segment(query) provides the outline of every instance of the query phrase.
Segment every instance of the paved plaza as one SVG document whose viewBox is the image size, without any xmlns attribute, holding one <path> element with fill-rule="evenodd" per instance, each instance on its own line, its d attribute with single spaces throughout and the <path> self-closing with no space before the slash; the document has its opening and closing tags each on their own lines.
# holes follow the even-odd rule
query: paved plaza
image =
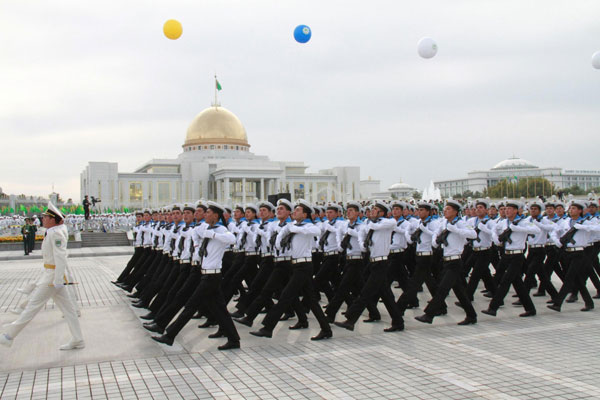
<svg viewBox="0 0 600 400">
<path fill-rule="evenodd" d="M 561 314 L 545 308 L 545 298 L 534 298 L 539 316 L 524 319 L 517 317 L 523 308 L 504 306 L 495 318 L 479 313 L 479 324 L 470 326 L 455 326 L 465 316 L 461 309 L 451 305 L 447 316 L 437 318 L 432 325 L 423 325 L 412 318 L 423 310 L 407 310 L 405 332 L 383 333 L 390 320 L 381 304 L 383 322 L 372 324 L 358 323 L 354 333 L 333 326 L 334 339 L 313 343 L 308 338 L 318 332 L 318 323 L 311 317 L 309 330 L 291 331 L 287 329 L 295 320 L 280 323 L 271 339 L 253 337 L 246 326 L 236 325 L 242 338 L 242 349 L 219 353 L 216 347 L 224 341 L 207 339 L 207 334 L 216 330 L 197 329 L 198 320 L 193 320 L 181 333 L 173 347 L 164 346 L 151 340 L 138 318 L 144 311 L 130 307 L 124 292 L 110 284 L 130 256 L 108 256 L 99 251 L 95 257 L 72 257 L 70 263 L 77 281 L 82 327 L 87 346 L 84 350 L 61 352 L 57 347 L 69 339 L 68 327 L 51 301 L 15 340 L 11 348 L 0 348 L 0 399 L 90 399 L 166 399 L 216 398 L 221 399 L 364 399 L 368 398 L 405 399 L 573 399 L 600 398 L 600 309 L 587 313 L 579 312 L 583 302 L 565 305 Z M 41 261 L 34 259 L 0 261 L 0 325 L 16 318 L 8 311 L 24 299 L 14 290 L 40 273 Z M 475 302 L 477 311 L 487 307 L 487 299 L 478 295 Z M 421 305 L 427 300 L 428 293 L 421 296 Z M 447 301 L 450 306 L 455 300 L 452 295 Z M 260 326 L 258 317 L 253 329 Z"/>
</svg>

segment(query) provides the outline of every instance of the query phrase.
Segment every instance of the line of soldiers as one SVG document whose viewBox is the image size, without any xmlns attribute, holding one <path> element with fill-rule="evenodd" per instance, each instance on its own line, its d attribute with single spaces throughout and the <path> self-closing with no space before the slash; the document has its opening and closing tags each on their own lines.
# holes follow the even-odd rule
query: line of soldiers
<svg viewBox="0 0 600 400">
<path fill-rule="evenodd" d="M 598 254 L 600 250 L 600 219 L 597 202 L 574 200 L 567 206 L 559 202 L 533 201 L 526 205 L 519 201 L 507 200 L 495 204 L 481 198 L 464 207 L 457 200 L 447 199 L 441 217 L 436 206 L 420 201 L 415 206 L 402 201 L 376 201 L 366 208 L 354 200 L 342 205 L 331 203 L 324 207 L 312 205 L 301 199 L 294 204 L 281 198 L 276 205 L 266 202 L 229 207 L 210 201 L 176 205 L 158 210 L 147 209 L 136 213 L 135 253 L 114 284 L 131 293 L 134 307 L 148 309 L 143 328 L 158 334 L 154 340 L 171 346 L 179 332 L 192 318 L 207 317 L 201 328 L 219 325 L 210 338 L 228 338 L 220 350 L 240 348 L 240 338 L 232 320 L 251 327 L 262 310 L 267 311 L 259 329 L 249 333 L 270 338 L 278 322 L 296 316 L 298 321 L 288 329 L 308 329 L 307 312 L 312 311 L 321 329 L 311 340 L 332 338 L 331 323 L 351 331 L 366 308 L 369 314 L 364 323 L 379 321 L 381 317 L 377 305 L 380 298 L 391 318 L 391 324 L 384 332 L 403 331 L 405 310 L 419 307 L 418 293 L 425 284 L 432 297 L 417 320 L 426 323 L 447 312 L 446 298 L 452 289 L 467 317 L 459 325 L 476 324 L 477 316 L 472 303 L 480 281 L 485 285 L 484 295 L 492 300 L 483 313 L 495 316 L 512 285 L 519 300 L 512 304 L 524 307 L 521 318 L 537 315 L 530 294 L 531 288 L 538 287 L 533 296 L 550 296 L 548 308 L 559 311 L 564 301 L 574 302 L 581 293 L 587 312 L 595 307 L 586 286 L 587 279 L 591 277 L 600 299 L 600 288 Z M 550 280 L 554 272 L 563 283 L 558 290 Z M 229 314 L 227 306 L 237 294 L 235 312 Z M 335 321 L 343 304 L 347 305 L 343 321 Z M 396 299 L 392 291 L 394 281 L 403 293 Z M 321 293 L 327 298 L 326 308 L 320 305 Z"/>
</svg>

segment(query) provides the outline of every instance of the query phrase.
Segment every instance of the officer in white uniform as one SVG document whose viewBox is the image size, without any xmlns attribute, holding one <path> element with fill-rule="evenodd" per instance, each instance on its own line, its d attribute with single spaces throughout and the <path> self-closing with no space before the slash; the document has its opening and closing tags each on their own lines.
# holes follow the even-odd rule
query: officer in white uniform
<svg viewBox="0 0 600 400">
<path fill-rule="evenodd" d="M 79 349 L 85 346 L 76 312 L 76 308 L 65 284 L 69 284 L 67 277 L 69 276 L 67 262 L 67 247 L 68 235 L 63 214 L 49 201 L 48 209 L 43 215 L 43 224 L 46 229 L 46 235 L 42 244 L 42 255 L 44 263 L 43 276 L 39 279 L 26 307 L 17 320 L 7 325 L 4 333 L 0 335 L 0 344 L 10 346 L 13 340 L 44 306 L 51 297 L 62 312 L 69 327 L 72 337 L 68 343 L 60 347 L 61 350 Z"/>
</svg>

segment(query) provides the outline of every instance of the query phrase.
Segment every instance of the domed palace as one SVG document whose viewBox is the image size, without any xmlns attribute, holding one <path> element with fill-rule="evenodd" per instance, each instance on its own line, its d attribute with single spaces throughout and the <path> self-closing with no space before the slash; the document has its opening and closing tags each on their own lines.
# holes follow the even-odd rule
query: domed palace
<svg viewBox="0 0 600 400">
<path fill-rule="evenodd" d="M 600 186 L 600 171 L 586 170 L 565 169 L 558 167 L 551 167 L 541 168 L 526 160 L 515 156 L 496 163 L 490 170 L 477 170 L 468 172 L 466 178 L 439 180 L 434 181 L 434 185 L 436 189 L 440 189 L 441 195 L 445 197 L 463 193 L 468 190 L 472 192 L 482 192 L 485 188 L 496 185 L 499 182 L 506 179 L 513 181 L 530 178 L 544 178 L 550 182 L 558 189 L 563 189 L 577 185 L 585 190 Z"/>
<path fill-rule="evenodd" d="M 116 162 L 89 162 L 81 174 L 81 199 L 86 195 L 100 198 L 102 207 L 122 208 L 158 207 L 175 203 L 195 201 L 202 198 L 230 204 L 243 203 L 259 200 L 267 200 L 269 195 L 289 193 L 292 200 L 304 198 L 312 202 L 341 201 L 361 198 L 360 166 L 340 166 L 308 173 L 309 166 L 300 161 L 272 161 L 266 156 L 251 153 L 246 130 L 238 117 L 222 106 L 212 106 L 197 114 L 189 126 L 183 145 L 183 152 L 175 159 L 151 159 L 133 172 L 120 172 Z"/>
</svg>

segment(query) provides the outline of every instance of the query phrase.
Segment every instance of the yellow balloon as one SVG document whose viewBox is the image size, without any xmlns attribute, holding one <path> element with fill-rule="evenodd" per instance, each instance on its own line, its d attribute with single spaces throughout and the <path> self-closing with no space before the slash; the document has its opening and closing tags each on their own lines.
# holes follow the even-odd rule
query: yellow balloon
<svg viewBox="0 0 600 400">
<path fill-rule="evenodd" d="M 171 20 L 166 21 L 163 27 L 163 31 L 166 37 L 172 40 L 175 40 L 179 38 L 182 34 L 182 26 L 180 22 L 176 20 L 171 19 Z"/>
</svg>

